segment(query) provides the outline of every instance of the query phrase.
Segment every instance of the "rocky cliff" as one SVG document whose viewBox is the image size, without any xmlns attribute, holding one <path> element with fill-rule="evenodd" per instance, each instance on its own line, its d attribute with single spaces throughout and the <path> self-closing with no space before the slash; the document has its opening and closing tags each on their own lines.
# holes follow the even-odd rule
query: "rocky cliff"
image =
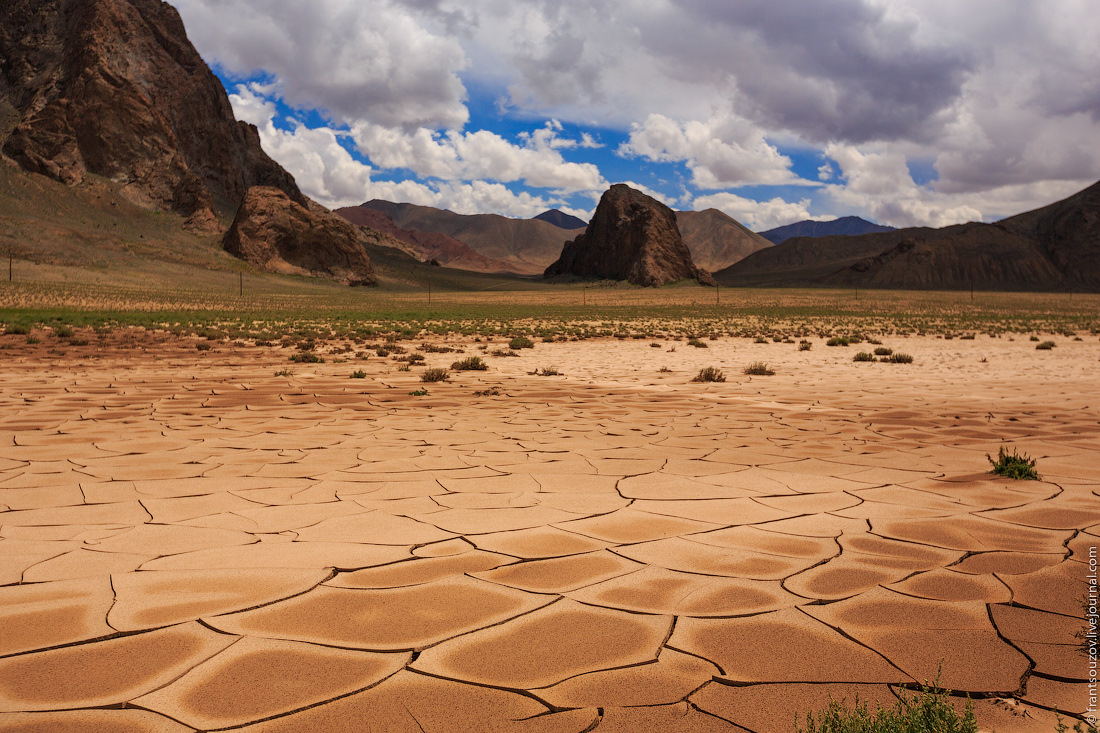
<svg viewBox="0 0 1100 733">
<path fill-rule="evenodd" d="M 225 249 L 231 254 L 270 272 L 331 277 L 350 285 L 376 285 L 371 263 L 355 226 L 318 206 L 304 206 L 290 199 L 285 192 L 271 187 L 255 186 L 249 189 L 223 242 Z"/>
<path fill-rule="evenodd" d="M 3 151 L 24 168 L 75 185 L 91 172 L 117 182 L 128 197 L 147 208 L 168 209 L 189 217 L 191 228 L 210 230 L 217 227 L 216 214 L 231 216 L 252 185 L 273 186 L 303 206 L 306 202 L 291 176 L 262 151 L 256 129 L 235 119 L 224 88 L 189 42 L 176 9 L 158 0 L 5 0 L 0 6 L 0 99 L 13 110 L 14 127 L 3 144 Z"/>
<path fill-rule="evenodd" d="M 586 231 L 572 241 L 565 244 L 559 259 L 548 267 L 543 275 L 547 278 L 566 275 L 587 279 L 625 280 L 633 284 L 644 286 L 658 286 L 685 279 L 694 279 L 704 284 L 713 284 L 713 280 L 707 272 L 696 267 L 678 229 L 676 215 L 671 209 L 652 198 L 623 184 L 615 184 L 604 194 Z"/>
</svg>

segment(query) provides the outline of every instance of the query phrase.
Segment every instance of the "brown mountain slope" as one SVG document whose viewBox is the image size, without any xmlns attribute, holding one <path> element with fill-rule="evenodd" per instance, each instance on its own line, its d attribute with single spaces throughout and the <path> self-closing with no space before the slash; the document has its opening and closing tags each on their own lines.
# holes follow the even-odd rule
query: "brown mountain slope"
<svg viewBox="0 0 1100 733">
<path fill-rule="evenodd" d="M 449 211 L 410 204 L 373 200 L 362 204 L 362 207 L 379 210 L 389 215 L 399 228 L 424 232 L 440 232 L 460 241 L 484 257 L 504 263 L 511 271 L 521 274 L 539 274 L 560 255 L 565 242 L 572 239 L 584 230 L 565 230 L 544 221 L 512 219 L 493 214 L 461 215 Z"/>
<path fill-rule="evenodd" d="M 728 267 L 755 252 L 772 246 L 771 242 L 751 231 L 731 217 L 715 209 L 709 209 L 702 211 L 676 211 L 677 222 L 684 242 L 690 250 L 693 261 L 697 266 L 712 271 Z"/>
<path fill-rule="evenodd" d="M 766 286 L 823 285 L 896 288 L 1047 290 L 1079 289 L 1100 290 L 1100 182 L 1060 202 L 992 224 L 971 223 L 938 229 L 916 228 L 860 236 L 796 238 L 757 253 L 715 275 L 722 284 Z"/>
<path fill-rule="evenodd" d="M 389 235 L 401 243 L 400 249 L 422 262 L 435 261 L 444 266 L 476 272 L 510 272 L 509 264 L 485 257 L 458 240 L 439 232 L 424 232 L 399 228 L 384 211 L 357 206 L 338 209 L 334 212 L 351 222 Z"/>
<path fill-rule="evenodd" d="M 158 0 L 8 0 L 0 5 L 0 95 L 14 111 L 14 126 L 2 149 L 28 171 L 41 173 L 66 183 L 78 183 L 90 172 L 123 184 L 123 190 L 139 205 L 176 211 L 208 229 L 215 226 L 213 212 L 231 216 L 251 185 L 277 186 L 300 204 L 305 202 L 292 177 L 261 150 L 256 129 L 235 119 L 224 89 L 189 42 L 180 17 L 171 6 Z"/>
</svg>

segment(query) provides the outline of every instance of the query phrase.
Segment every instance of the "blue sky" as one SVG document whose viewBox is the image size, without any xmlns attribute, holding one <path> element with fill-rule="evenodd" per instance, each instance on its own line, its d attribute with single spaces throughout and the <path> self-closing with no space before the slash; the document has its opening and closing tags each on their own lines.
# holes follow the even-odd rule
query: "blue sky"
<svg viewBox="0 0 1100 733">
<path fill-rule="evenodd" d="M 677 209 L 718 208 L 758 231 L 804 219 L 856 215 L 894 226 L 950 224 L 970 220 L 993 220 L 1058 200 L 1100 179 L 1100 49 L 1100 16 L 1079 0 L 1052 0 L 1049 4 L 996 0 L 947 5 L 940 0 L 796 0 L 779 4 L 762 0 L 624 0 L 613 4 L 582 0 L 313 0 L 176 0 L 190 37 L 226 87 L 238 117 L 257 125 L 266 151 L 293 173 L 306 193 L 331 208 L 376 198 L 430 205 L 465 213 L 491 212 L 526 218 L 553 206 L 586 218 L 610 183 L 631 182 Z"/>
</svg>

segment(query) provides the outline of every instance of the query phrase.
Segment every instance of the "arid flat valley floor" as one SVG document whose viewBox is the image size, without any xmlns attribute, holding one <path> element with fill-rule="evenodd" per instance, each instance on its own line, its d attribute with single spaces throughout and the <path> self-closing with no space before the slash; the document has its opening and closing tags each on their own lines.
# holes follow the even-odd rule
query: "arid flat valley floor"
<svg viewBox="0 0 1100 733">
<path fill-rule="evenodd" d="M 427 384 L 389 358 L 326 353 L 324 364 L 290 364 L 291 349 L 215 344 L 201 352 L 195 339 L 122 330 L 109 339 L 57 349 L 8 334 L 0 362 L 0 731 L 477 731 L 792 731 L 795 715 L 821 709 L 832 695 L 891 705 L 899 687 L 937 678 L 962 706 L 970 692 L 983 730 L 1053 732 L 1056 712 L 1079 714 L 1085 710 L 1087 661 L 1077 649 L 1090 550 L 1100 543 L 1100 342 L 1086 331 L 1042 352 L 1024 335 L 974 338 L 882 337 L 885 346 L 914 356 L 913 364 L 853 363 L 866 346 L 793 345 L 724 337 L 693 349 L 684 340 L 610 339 L 538 344 L 515 358 L 491 357 L 470 339 L 447 342 L 465 353 L 427 353 L 427 366 L 444 367 L 465 356 L 484 355 L 488 371 L 452 373 L 451 382 Z M 1003 444 L 1037 458 L 1041 482 L 991 477 L 987 457 Z M 707 365 L 724 370 L 726 383 L 690 382 Z M 743 375 L 752 362 L 768 362 L 775 376 Z"/>
</svg>

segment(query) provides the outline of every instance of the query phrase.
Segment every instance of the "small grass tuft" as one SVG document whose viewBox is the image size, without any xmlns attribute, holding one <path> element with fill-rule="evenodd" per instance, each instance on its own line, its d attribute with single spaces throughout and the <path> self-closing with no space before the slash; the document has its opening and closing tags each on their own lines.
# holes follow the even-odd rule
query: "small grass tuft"
<svg viewBox="0 0 1100 733">
<path fill-rule="evenodd" d="M 872 362 L 876 361 L 875 357 L 873 354 L 866 352 L 858 352 L 853 358 L 853 362 Z"/>
<path fill-rule="evenodd" d="M 726 378 L 722 370 L 716 367 L 704 367 L 691 381 L 696 383 L 715 382 L 725 382 Z"/>
<path fill-rule="evenodd" d="M 361 370 L 357 370 L 351 373 L 350 378 L 355 379 L 365 379 L 367 375 L 365 371 Z"/>
<path fill-rule="evenodd" d="M 998 459 L 994 460 L 988 453 L 987 458 L 993 468 L 989 473 L 1017 480 L 1040 480 L 1040 476 L 1035 469 L 1036 460 L 1024 454 L 1018 454 L 1014 446 L 1011 455 L 1006 451 L 1004 446 L 1000 446 Z"/>
<path fill-rule="evenodd" d="M 426 396 L 429 394 L 427 389 L 421 389 L 415 390 L 408 393 L 411 396 Z"/>
<path fill-rule="evenodd" d="M 893 350 L 889 348 L 880 347 L 875 349 L 874 350 L 874 355 L 882 357 L 883 356 L 889 356 L 893 354 Z"/>
<path fill-rule="evenodd" d="M 709 348 L 708 344 L 695 337 L 691 337 L 687 342 L 688 345 L 698 348 Z"/>
<path fill-rule="evenodd" d="M 522 336 L 511 339 L 508 345 L 510 349 L 515 350 L 530 348 L 534 348 L 535 342 L 528 338 Z"/>
<path fill-rule="evenodd" d="M 848 346 L 850 343 L 850 339 L 843 337 L 831 337 L 826 343 L 827 346 Z"/>
<path fill-rule="evenodd" d="M 445 382 L 450 380 L 450 372 L 444 368 L 427 368 L 421 375 L 421 381 L 426 383 L 439 382 Z"/>
<path fill-rule="evenodd" d="M 279 377 L 291 377 L 292 375 L 291 370 L 283 368 L 285 369 L 277 370 L 274 374 L 274 376 Z"/>
<path fill-rule="evenodd" d="M 498 386 L 494 386 L 482 390 L 478 390 L 473 393 L 474 397 L 491 396 L 498 396 L 502 393 Z"/>
<path fill-rule="evenodd" d="M 451 364 L 451 369 L 458 371 L 484 371 L 488 369 L 488 365 L 478 356 L 471 356 Z"/>
<path fill-rule="evenodd" d="M 1050 350 L 1054 349 L 1056 345 L 1054 341 L 1048 341 L 1050 340 L 1038 343 L 1035 348 L 1038 350 Z"/>
<path fill-rule="evenodd" d="M 289 361 L 296 363 L 307 363 L 312 364 L 325 362 L 324 358 L 310 352 L 303 352 L 289 356 Z"/>
<path fill-rule="evenodd" d="M 882 358 L 880 361 L 885 363 L 904 364 L 912 363 L 914 360 L 912 356 L 904 353 L 893 353 L 890 355 Z"/>
<path fill-rule="evenodd" d="M 812 349 L 812 342 L 805 340 L 799 341 L 799 351 L 808 351 Z"/>
<path fill-rule="evenodd" d="M 755 376 L 771 376 L 775 374 L 775 371 L 771 369 L 767 363 L 761 362 L 754 362 L 744 369 L 744 374 Z"/>
<path fill-rule="evenodd" d="M 556 367 L 552 366 L 548 367 L 544 367 L 541 369 L 537 368 L 533 371 L 527 373 L 536 376 L 564 376 L 562 372 L 558 371 Z"/>
</svg>

